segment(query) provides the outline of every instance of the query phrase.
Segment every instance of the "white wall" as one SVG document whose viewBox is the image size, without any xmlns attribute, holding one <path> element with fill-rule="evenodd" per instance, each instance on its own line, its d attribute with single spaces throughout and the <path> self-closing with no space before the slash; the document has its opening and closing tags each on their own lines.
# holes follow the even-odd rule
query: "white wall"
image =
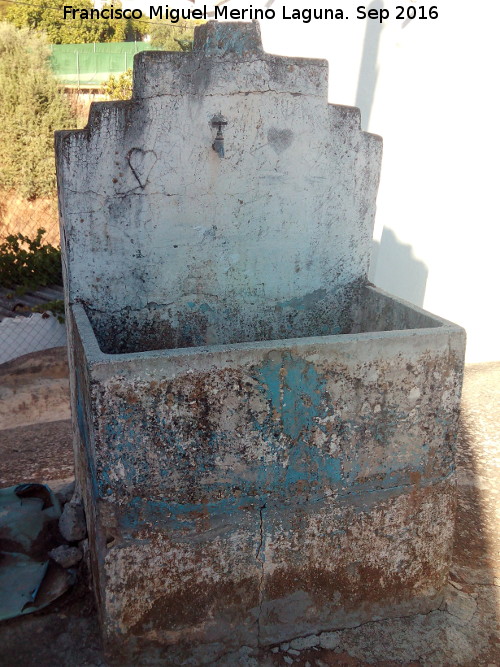
<svg viewBox="0 0 500 667">
<path fill-rule="evenodd" d="M 362 1 L 292 0 L 231 0 L 230 7 L 263 7 L 270 4 L 280 17 L 283 4 L 289 8 L 340 7 L 350 18 L 344 21 L 317 20 L 310 23 L 277 19 L 261 22 L 264 49 L 275 54 L 327 58 L 330 64 L 329 97 L 332 102 L 361 107 L 363 128 L 384 136 L 384 154 L 376 222 L 371 278 L 377 285 L 465 327 L 468 334 L 467 362 L 500 360 L 497 256 L 500 251 L 499 217 L 497 200 L 500 187 L 500 130 L 496 120 L 500 57 L 500 4 L 495 0 L 473 3 L 468 0 L 419 0 L 415 6 L 438 7 L 439 17 L 435 20 L 415 20 L 408 23 L 395 19 L 395 6 L 413 3 L 374 0 L 366 6 L 384 6 L 391 11 L 391 18 L 380 27 L 377 22 L 356 19 L 356 8 Z M 179 0 L 177 6 L 194 6 Z M 211 5 L 197 0 L 196 6 Z"/>
<path fill-rule="evenodd" d="M 465 327 L 468 334 L 467 362 L 500 360 L 498 278 L 497 257 L 500 250 L 498 195 L 500 188 L 500 130 L 496 119 L 500 60 L 500 5 L 492 0 L 476 4 L 459 0 L 438 1 L 438 20 L 414 20 L 403 27 L 403 22 L 389 19 L 379 32 L 379 24 L 354 19 L 357 3 L 294 2 L 297 7 L 344 6 L 353 17 L 344 22 L 317 21 L 308 25 L 292 21 L 269 21 L 261 25 L 265 49 L 276 53 L 328 58 L 330 64 L 330 102 L 361 106 L 363 128 L 384 136 L 384 153 L 376 221 L 372 280 L 381 287 Z M 396 2 L 372 3 L 386 6 L 395 15 Z M 368 47 L 364 54 L 365 34 Z"/>
<path fill-rule="evenodd" d="M 0 323 L 0 364 L 1 364 L 26 354 L 55 347 L 64 346 L 66 342 L 66 330 L 64 324 L 59 323 L 57 318 L 48 314 L 34 313 L 29 317 L 4 318 Z"/>
</svg>

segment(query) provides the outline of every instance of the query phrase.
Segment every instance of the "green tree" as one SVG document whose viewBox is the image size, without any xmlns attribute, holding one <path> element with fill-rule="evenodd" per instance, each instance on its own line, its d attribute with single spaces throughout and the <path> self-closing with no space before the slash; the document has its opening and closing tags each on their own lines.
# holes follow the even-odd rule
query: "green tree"
<svg viewBox="0 0 500 667">
<path fill-rule="evenodd" d="M 78 18 L 64 19 L 63 7 L 67 4 L 65 0 L 38 0 L 34 4 L 13 4 L 7 12 L 7 20 L 20 28 L 24 27 L 45 32 L 50 43 L 57 44 L 68 44 L 102 42 L 116 42 L 125 41 L 128 31 L 136 30 L 137 26 L 123 19 L 84 19 Z M 90 10 L 94 7 L 91 0 L 72 0 L 71 8 Z M 115 9 L 121 6 L 119 2 L 113 4 Z"/>
<path fill-rule="evenodd" d="M 16 289 L 17 294 L 22 295 L 27 291 L 54 284 L 62 284 L 61 254 L 59 249 L 44 241 L 43 237 L 45 232 L 44 228 L 38 228 L 36 237 L 30 238 L 20 233 L 7 236 L 5 241 L 0 244 L 0 284 L 4 287 Z"/>
<path fill-rule="evenodd" d="M 7 23 L 0 23 L 0 166 L 0 189 L 15 189 L 23 196 L 30 199 L 51 194 L 55 187 L 55 171 L 53 141 L 54 130 L 67 128 L 75 124 L 74 117 L 68 102 L 59 90 L 49 65 L 50 48 L 43 35 L 24 29 L 18 29 Z"/>
<path fill-rule="evenodd" d="M 104 94 L 108 96 L 112 100 L 123 100 L 130 99 L 132 95 L 132 69 L 129 69 L 118 76 L 110 75 L 109 79 L 105 83 L 104 81 L 103 90 Z"/>
<path fill-rule="evenodd" d="M 162 21 L 151 21 L 145 22 L 146 27 L 143 29 L 145 33 L 150 35 L 152 45 L 158 49 L 170 51 L 187 51 L 192 50 L 195 25 L 203 23 L 203 21 L 181 21 L 173 25 L 168 19 Z M 104 93 L 112 100 L 121 100 L 130 99 L 132 95 L 132 69 L 128 69 L 127 71 L 118 76 L 110 75 L 109 79 L 104 83 L 103 88 Z"/>
<path fill-rule="evenodd" d="M 194 26 L 204 23 L 204 21 L 185 20 L 181 20 L 177 23 L 173 24 L 169 20 L 155 21 L 149 22 L 147 30 L 151 37 L 151 44 L 158 49 L 169 51 L 187 51 L 192 50 L 194 35 Z"/>
</svg>

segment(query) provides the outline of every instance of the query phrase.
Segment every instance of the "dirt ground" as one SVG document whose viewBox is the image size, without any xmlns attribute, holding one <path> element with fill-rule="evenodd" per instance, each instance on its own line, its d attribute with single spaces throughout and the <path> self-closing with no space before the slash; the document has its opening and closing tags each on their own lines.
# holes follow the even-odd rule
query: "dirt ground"
<svg viewBox="0 0 500 667">
<path fill-rule="evenodd" d="M 242 652 L 218 662 L 220 666 L 245 665 L 254 667 L 292 664 L 298 667 L 323 667 L 327 665 L 429 666 L 452 665 L 495 667 L 500 665 L 500 501 L 500 362 L 467 366 L 464 385 L 461 424 L 457 454 L 458 502 L 454 555 L 447 598 L 441 609 L 428 614 L 367 623 L 358 627 L 334 633 L 329 642 L 336 648 L 306 647 L 300 644 L 275 647 L 254 658 Z M 104 667 L 105 663 L 101 647 L 93 598 L 83 576 L 79 584 L 45 611 L 0 623 L 0 666 L 5 667 L 22 665 L 26 667 Z M 0 487 L 28 481 L 47 481 L 70 477 L 72 469 L 70 422 L 65 420 L 0 430 Z"/>
<path fill-rule="evenodd" d="M 20 482 L 38 482 L 42 480 L 51 480 L 70 477 L 73 475 L 73 454 L 71 442 L 71 422 L 67 420 L 61 420 L 8 429 L 0 431 L 0 487 L 10 486 Z"/>
</svg>

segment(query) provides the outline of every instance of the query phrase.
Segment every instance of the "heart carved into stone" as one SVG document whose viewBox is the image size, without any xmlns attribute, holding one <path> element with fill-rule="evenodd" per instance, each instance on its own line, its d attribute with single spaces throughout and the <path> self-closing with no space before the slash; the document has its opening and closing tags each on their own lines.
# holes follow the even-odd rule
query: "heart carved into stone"
<svg viewBox="0 0 500 667">
<path fill-rule="evenodd" d="M 271 128 L 268 132 L 267 138 L 269 143 L 276 152 L 280 153 L 287 149 L 291 144 L 293 140 L 293 131 L 289 129 L 283 129 Z"/>
<path fill-rule="evenodd" d="M 127 155 L 129 165 L 133 173 L 141 188 L 144 189 L 148 182 L 149 176 L 157 160 L 156 153 L 152 150 L 145 150 L 138 148 L 132 148 Z"/>
</svg>

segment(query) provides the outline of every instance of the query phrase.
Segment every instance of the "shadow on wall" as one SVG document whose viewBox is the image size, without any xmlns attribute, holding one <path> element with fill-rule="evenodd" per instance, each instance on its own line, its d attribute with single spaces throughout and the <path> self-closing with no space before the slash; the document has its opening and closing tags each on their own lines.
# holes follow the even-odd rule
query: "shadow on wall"
<svg viewBox="0 0 500 667">
<path fill-rule="evenodd" d="M 392 230 L 384 227 L 380 242 L 374 239 L 373 244 L 369 278 L 377 286 L 420 307 L 423 306 L 427 281 L 428 271 L 427 266 L 415 257 L 411 246 L 400 242 Z M 355 106 L 360 108 L 363 128 L 368 128 L 373 105 L 379 70 L 377 62 L 378 53 L 383 26 L 379 21 L 367 20 L 357 89 Z M 384 8 L 384 2 L 380 0 L 374 0 L 369 5 L 368 10 L 375 9 L 379 11 Z"/>
<path fill-rule="evenodd" d="M 377 59 L 381 33 L 382 29 L 382 25 L 379 21 L 367 20 L 362 56 L 359 74 L 355 106 L 361 109 L 361 114 L 363 129 L 368 129 L 372 109 L 379 70 L 377 63 Z M 384 7 L 384 3 L 380 0 L 371 1 L 368 10 L 375 9 L 378 11 Z"/>
<path fill-rule="evenodd" d="M 424 302 L 428 273 L 426 264 L 414 256 L 412 245 L 401 243 L 391 229 L 384 227 L 380 241 L 373 240 L 369 279 L 378 287 L 408 301 L 422 308 Z"/>
</svg>

